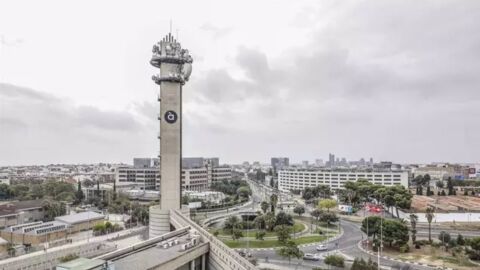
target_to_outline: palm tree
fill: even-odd
[[[234,231],[234,230],[239,229],[241,228],[241,224],[239,218],[236,216],[230,216],[224,223],[223,229],[229,231],[232,235]]]
[[[430,207],[429,206],[426,210],[426,212],[425,216],[427,219],[429,226],[429,242],[432,242],[431,237],[431,223],[433,219],[434,215],[434,209]]]
[[[275,213],[275,209],[277,205],[278,199],[278,198],[277,194],[273,194],[270,196],[270,200],[271,210],[274,214]]]
[[[416,229],[416,225],[418,220],[418,216],[415,214],[410,214],[411,233],[411,235],[412,243],[415,244],[416,238],[416,234],[417,230]]]

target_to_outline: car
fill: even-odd
[[[324,251],[328,250],[328,247],[325,245],[318,245],[316,248],[317,251]]]
[[[317,254],[305,253],[303,257],[304,260],[309,260],[318,261],[321,259],[317,256],[315,255]]]

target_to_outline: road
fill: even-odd
[[[345,255],[348,259],[359,258],[363,258],[367,261],[369,257],[374,261],[377,261],[377,256],[373,256],[366,253],[359,249],[357,245],[362,239],[362,234],[360,230],[360,224],[359,224],[343,220],[341,222],[341,226],[344,231],[343,236],[336,240],[327,244],[329,251],[316,251],[315,246],[302,247],[301,250],[305,253],[311,253],[322,254],[340,252]],[[277,264],[279,263],[283,265],[288,264],[288,260],[276,254],[276,250],[252,250],[251,253],[260,263],[269,262],[273,264]],[[310,267],[325,267],[322,261],[308,261],[302,262],[302,260],[296,260],[292,259],[292,265],[306,266],[306,263]],[[380,262],[381,266],[389,267],[400,264],[398,262],[380,258]],[[412,269],[417,269],[422,270],[433,269],[430,267],[426,267],[411,264]]]

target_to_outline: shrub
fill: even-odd
[[[264,240],[264,236],[267,234],[263,231],[257,231],[255,234],[255,238],[259,240]]]
[[[70,254],[68,255],[67,255],[63,257],[62,257],[58,260],[61,260],[59,261],[63,263],[74,260],[75,259],[79,258],[79,256],[75,254]]]
[[[344,267],[345,263],[344,264],[344,259],[342,256],[336,255],[330,255],[325,257],[324,262],[325,264],[334,266],[339,267]]]
[[[401,253],[405,253],[409,252],[409,247],[406,243],[405,245],[402,245],[399,250]]]

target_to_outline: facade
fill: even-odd
[[[158,168],[139,168],[123,166],[124,167],[117,167],[115,171],[116,177],[116,186],[119,190],[124,189],[134,189],[155,190],[159,188],[160,184],[160,173]]]
[[[104,201],[108,201],[110,197],[113,193],[113,185],[109,184],[100,184],[98,189],[97,190],[97,185],[95,185],[91,187],[83,187],[82,185],[82,190],[84,194],[85,198],[84,197],[85,201],[88,201],[94,198],[100,197],[99,198]]]
[[[44,216],[43,204],[43,200],[31,200],[27,201],[7,202],[0,204],[0,229],[3,228],[16,225],[30,222],[35,221],[43,220]]]
[[[199,199],[215,203],[220,203],[226,197],[224,193],[216,191],[206,191],[202,192],[188,191],[183,192],[191,199]]]
[[[9,227],[1,231],[1,237],[13,244],[19,244],[36,246],[42,243],[47,242],[55,242],[58,240],[62,240],[66,239],[68,232],[68,225],[64,223],[56,221],[52,221],[50,222],[37,222],[27,223]]]
[[[182,169],[182,190],[195,191],[203,191],[208,189],[209,184],[208,169],[205,167],[199,167],[201,168],[196,168]]]
[[[387,186],[394,185],[402,185],[408,189],[408,183],[409,175],[407,171],[373,171],[369,172],[365,171],[330,170],[304,170],[288,169],[279,171],[278,176],[278,185],[279,189],[284,191],[304,189],[306,187],[314,187],[320,185],[324,185],[328,186],[332,189],[343,189],[344,182],[351,181],[355,182],[360,179],[365,179],[375,184],[379,184]]]
[[[229,166],[220,166],[218,167],[214,167],[212,168],[211,179],[210,183],[219,182],[225,180],[231,180],[232,176],[232,168]]]
[[[147,168],[158,167],[159,165],[159,159],[157,158],[134,158],[133,160],[133,164],[135,168]]]

